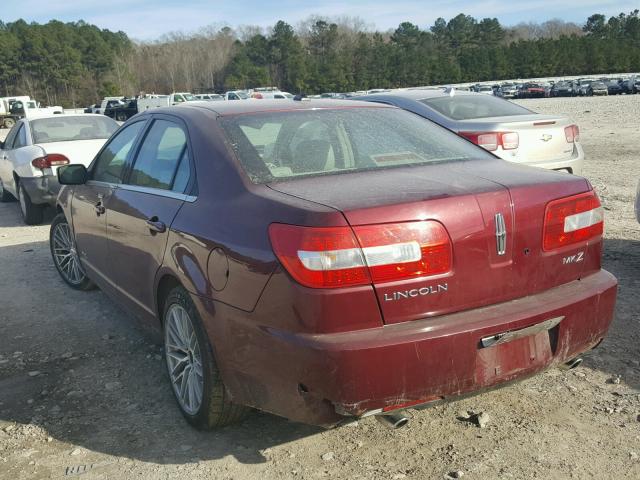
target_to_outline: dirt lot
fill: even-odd
[[[640,95],[607,98],[523,100],[524,105],[542,113],[566,113],[580,125],[587,158],[585,173],[600,194],[607,212],[605,266],[619,278],[620,286],[616,320],[605,343],[587,356],[584,365],[570,372],[551,371],[515,386],[417,413],[407,428],[391,432],[371,417],[353,426],[324,431],[258,412],[242,425],[207,433],[194,431],[181,418],[167,382],[158,337],[146,332],[99,291],[84,293],[66,288],[52,266],[47,245],[48,226],[26,227],[20,222],[17,203],[0,204],[0,479],[87,478],[126,478],[307,479],[320,478],[359,479],[448,478],[460,470],[467,479],[640,478],[640,229],[634,218],[632,200],[640,173]],[[487,412],[489,423],[484,429],[457,419],[461,411]]]

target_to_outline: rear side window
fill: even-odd
[[[189,178],[189,160],[187,146],[187,138],[183,129],[178,124],[160,119],[155,120],[144,139],[134,163],[128,184],[165,190],[172,190],[184,192]]]
[[[531,111],[501,98],[484,95],[462,95],[446,96],[424,99],[419,101],[447,117],[454,120],[459,120],[531,114]]]
[[[254,183],[263,183],[306,176],[336,174],[359,171],[482,158],[494,158],[484,150],[467,142],[451,132],[410,112],[393,108],[364,107],[358,108],[293,110],[281,112],[267,112],[223,117],[220,122],[244,170]]]
[[[126,127],[114,136],[100,154],[96,160],[95,166],[93,169],[92,180],[99,181],[110,183],[122,183],[122,178],[126,161],[130,151],[138,135],[141,131],[146,122],[140,121]]]

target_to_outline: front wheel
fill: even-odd
[[[55,267],[62,278],[68,285],[77,290],[90,290],[96,286],[86,275],[78,257],[75,241],[67,220],[63,213],[56,215],[53,221],[50,230],[50,248]]]
[[[24,222],[28,225],[35,225],[41,223],[43,220],[43,206],[32,203],[32,202],[21,181],[18,185],[18,198]]]
[[[15,125],[16,121],[12,118],[5,118],[3,124],[5,128],[10,129]]]
[[[187,291],[181,287],[176,287],[169,294],[165,302],[163,316],[165,356],[169,377],[176,400],[182,413],[189,423],[198,429],[209,429],[221,427],[238,422],[245,418],[250,409],[246,407],[232,403],[229,398],[215,361],[212,348],[197,311]]]
[[[118,112],[117,114],[116,112],[116,120],[121,122],[125,122],[127,120],[127,116],[126,113],[122,112]]]

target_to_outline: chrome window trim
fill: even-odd
[[[105,187],[113,189],[118,189],[164,197],[180,200],[191,203],[195,202],[197,200],[197,196],[176,192],[169,190],[130,185],[128,184],[117,184],[92,180],[88,180],[86,184],[90,186],[96,186]]]
[[[194,202],[196,198],[184,193],[179,193],[174,191],[155,188],[145,187],[127,184],[123,184],[119,186],[120,189],[135,192],[159,196],[181,200]],[[193,201],[188,199],[193,198]]]

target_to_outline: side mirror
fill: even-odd
[[[88,179],[88,172],[85,166],[80,164],[74,164],[58,167],[57,172],[58,180],[61,185],[81,185],[86,183]]]

